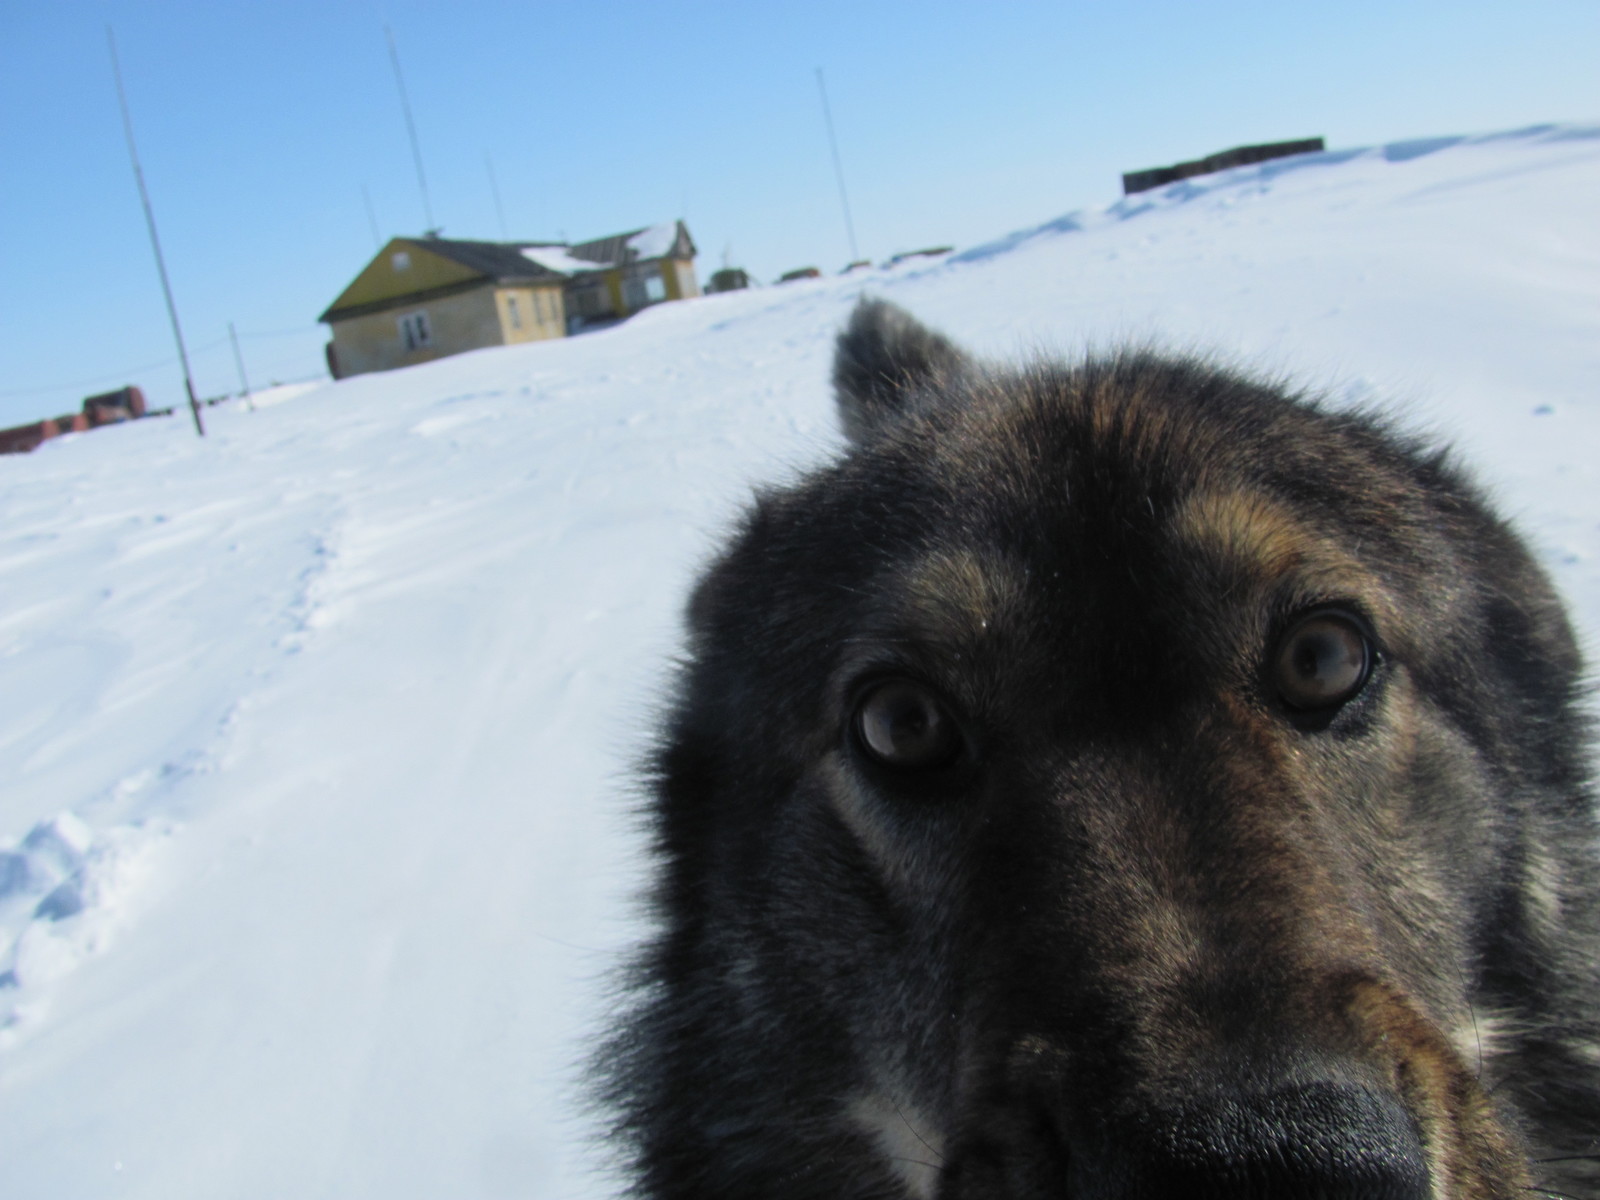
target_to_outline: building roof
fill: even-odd
[[[536,248],[546,244],[559,249],[559,244],[539,243],[506,243],[471,241],[429,237],[414,240],[425,248],[474,271],[480,275],[500,282],[557,281],[565,276],[522,253],[523,247]]]
[[[480,287],[487,283],[558,286],[570,277],[589,271],[666,258],[691,259],[697,251],[682,221],[673,221],[572,246],[550,242],[492,242],[426,237],[392,239],[318,319],[324,322],[380,312]]]

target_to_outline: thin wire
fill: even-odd
[[[175,355],[160,360],[111,371],[96,376],[25,388],[0,390],[0,399],[18,399],[94,388],[128,380],[141,374],[170,366],[180,361]],[[299,329],[258,332],[238,331],[238,337],[245,339],[282,338],[293,336],[303,337],[319,331],[317,326],[307,326]],[[192,358],[197,360],[210,353],[220,349],[230,341],[224,336],[189,350]],[[291,370],[304,365],[298,362]],[[268,375],[277,374],[269,370]]]

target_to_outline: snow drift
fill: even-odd
[[[1532,536],[1586,631],[1600,630],[1600,226],[1600,128],[1554,127],[1307,156],[1182,182],[926,263],[664,305],[607,332],[482,352],[214,414],[204,442],[181,421],[152,420],[52,441],[30,456],[0,459],[0,771],[0,1192],[17,1197],[588,1197],[615,1192],[581,1111],[575,1064],[606,1006],[605,973],[638,930],[629,899],[644,878],[628,776],[671,654],[687,582],[753,485],[827,456],[836,442],[827,379],[832,334],[860,292],[886,295],[981,353],[1065,352],[1129,339],[1207,351],[1323,388],[1338,403],[1379,403],[1456,442]]]

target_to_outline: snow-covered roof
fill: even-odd
[[[591,262],[614,266],[663,258],[692,259],[697,251],[683,222],[677,220],[574,245],[569,249],[575,257]]]
[[[573,258],[565,245],[531,245],[521,247],[520,253],[535,264],[548,270],[565,274],[571,274],[601,269],[605,264]]]
[[[627,237],[626,244],[639,259],[653,259],[667,256],[673,249],[678,237],[678,222],[666,222],[649,227]]]

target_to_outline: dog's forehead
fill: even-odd
[[[1031,576],[1027,567],[991,550],[975,546],[930,551],[911,563],[900,575],[895,616],[899,624],[928,641],[951,644],[983,635],[988,629],[1000,627],[1026,596]]]
[[[1144,536],[1149,556],[1182,565],[1162,575],[1159,600],[1209,601],[1249,606],[1269,596],[1358,600],[1381,616],[1395,604],[1383,576],[1348,552],[1342,542],[1265,496],[1236,488],[1192,493],[1151,524]],[[1040,539],[1035,555],[978,543],[926,551],[895,572],[892,603],[897,625],[933,641],[955,643],[1004,629],[1011,620],[1027,620],[1040,600],[1055,605],[1061,618],[1081,616],[1081,598],[1105,591],[1085,575],[1095,567],[1081,547],[1052,547]],[[1107,563],[1100,569],[1115,572],[1130,564]]]
[[[932,459],[936,469],[960,474],[1029,465],[1057,469],[1091,463],[1186,478],[1227,453],[1230,436],[1238,433],[1237,424],[1189,401],[1183,381],[1153,363],[1125,377],[1096,377],[1042,367],[984,378],[934,407]]]
[[[1391,606],[1381,572],[1363,560],[1361,522],[1346,509],[1294,504],[1281,490],[1282,430],[1248,439],[1214,421],[1175,411],[1171,398],[1135,389],[1118,394],[1060,399],[986,395],[916,448],[940,504],[933,507],[921,554],[895,565],[894,604],[902,624],[945,642],[964,640],[995,628],[1042,597],[1077,608],[1089,594],[1108,595],[1107,579],[1142,575],[1149,587],[1222,593],[1242,602],[1272,594],[1361,600],[1377,611]],[[1313,419],[1307,433],[1328,435]]]

